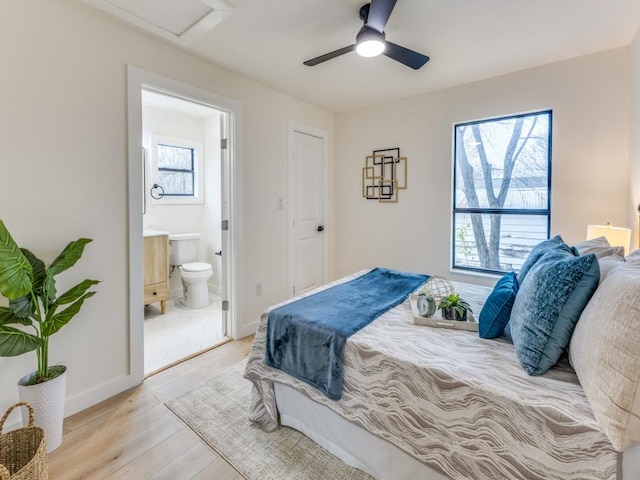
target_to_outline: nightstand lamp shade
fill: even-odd
[[[588,225],[587,234],[587,240],[588,240],[604,236],[611,246],[623,246],[625,250],[625,254],[630,250],[631,230],[627,228],[613,227],[609,222],[606,226],[596,225]]]

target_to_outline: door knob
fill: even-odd
[[[318,226],[317,229],[318,232],[323,232],[324,230],[324,226],[320,225],[322,226]]]

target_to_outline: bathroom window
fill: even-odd
[[[175,138],[157,135],[151,135],[152,164],[153,178],[148,190],[154,203],[168,204],[203,203],[203,147],[201,142],[185,139]]]
[[[157,148],[158,166],[158,176],[159,184],[163,186],[165,196],[194,196],[195,190],[195,149],[181,146],[158,144]]]

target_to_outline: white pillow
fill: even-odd
[[[625,257],[625,261],[631,264],[640,265],[640,249],[637,249]]]
[[[605,236],[599,237],[581,242],[575,245],[575,247],[581,255],[586,255],[591,253],[595,254],[598,259],[609,256],[616,255],[624,259],[624,246],[611,246]]]
[[[596,419],[616,450],[621,451],[640,441],[640,271],[638,265],[622,265],[609,272],[594,294],[581,315],[570,342],[570,360],[593,410]]]
[[[607,275],[615,268],[625,265],[625,258],[618,255],[610,255],[604,257],[598,258],[599,265],[600,269],[600,283],[604,280]],[[640,262],[640,256],[639,259]]]

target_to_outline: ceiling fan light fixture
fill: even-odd
[[[356,52],[361,56],[366,57],[374,57],[379,55],[383,53],[386,47],[385,42],[378,39],[370,39],[361,42],[357,44],[356,48]]]
[[[359,55],[365,57],[373,57],[383,54],[387,57],[415,70],[419,69],[429,61],[429,57],[417,52],[391,42],[387,42],[384,31],[397,0],[370,0],[370,2],[362,6],[359,11],[359,17],[364,23],[356,36],[356,43],[303,62],[307,66],[314,66],[340,56],[356,50]]]

